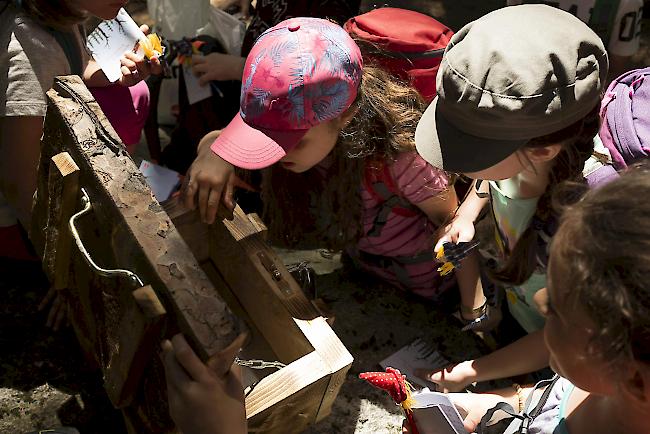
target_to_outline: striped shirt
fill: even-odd
[[[391,212],[379,236],[364,236],[358,241],[357,250],[386,258],[410,257],[427,252],[432,252],[435,242],[434,236],[437,228],[429,219],[425,213],[420,211],[411,216],[404,216]],[[396,188],[403,198],[415,205],[439,195],[449,187],[449,179],[444,172],[430,165],[415,152],[411,151],[399,154],[395,161],[390,164],[389,170]],[[387,266],[380,266],[361,261],[362,268],[399,287],[429,298],[435,297],[441,290],[441,279],[437,270],[437,265],[430,260],[401,266],[394,262]],[[363,186],[362,191],[363,215],[363,227],[366,234],[371,230],[376,217],[381,209],[383,201]],[[401,273],[406,272],[409,281],[405,283],[397,268],[401,268]],[[354,258],[356,252],[351,252]]]

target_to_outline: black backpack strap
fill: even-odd
[[[382,201],[380,210],[375,217],[372,228],[365,234],[370,237],[376,237],[380,236],[382,230],[385,225],[386,224],[391,213],[396,208],[401,208],[416,213],[420,210],[407,200],[391,191],[387,184],[381,181],[374,181],[371,185],[374,195],[379,197]]]
[[[554,386],[560,377],[556,375],[551,379],[547,380],[543,380],[537,383],[534,388],[529,394],[524,405],[524,411],[517,413],[512,406],[504,402],[498,404],[494,407],[487,411],[485,415],[481,418],[477,432],[480,434],[491,432],[488,424],[497,411],[504,411],[509,417],[510,423],[507,427],[511,427],[516,420],[520,421],[517,431],[505,431],[509,433],[526,433],[533,420],[540,414],[550,395]],[[534,398],[534,391],[545,388],[535,406],[532,410],[528,410]]]
[[[62,49],[70,66],[71,72],[73,75],[77,75],[83,78],[83,73],[84,71],[82,62],[81,49],[79,46],[77,38],[74,32],[67,32],[51,28],[47,28],[47,30],[55,39]]]
[[[523,424],[524,417],[515,411],[513,407],[509,403],[501,402],[496,405],[487,411],[483,417],[482,417],[478,427],[477,428],[477,433],[482,434],[486,434],[490,432],[490,426],[488,424],[494,415],[497,411],[503,411],[509,416],[508,420],[520,419]]]

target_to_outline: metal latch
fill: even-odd
[[[267,270],[274,280],[278,282],[282,280],[282,275],[280,271],[275,264],[263,251],[259,251],[257,255],[261,263],[264,267]]]

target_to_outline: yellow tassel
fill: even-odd
[[[412,406],[416,404],[415,400],[412,396],[412,392],[413,388],[411,384],[407,381],[405,379],[406,398],[401,404],[401,405],[404,410],[404,411],[408,412],[412,411]]]
[[[147,59],[152,59],[153,57],[157,57],[161,55],[163,51],[162,47],[162,43],[160,37],[154,33],[147,35],[146,39],[140,40],[140,44]]]
[[[437,269],[438,272],[443,276],[447,275],[453,271],[454,267],[453,263],[449,262],[450,261],[445,261],[442,266]],[[445,258],[444,246],[441,246],[437,252],[435,252],[436,254],[436,259],[439,261],[443,261]]]
[[[442,265],[444,266],[439,267],[437,271],[439,271],[442,276],[444,276],[450,273],[454,269],[454,265],[450,262],[447,262]]]

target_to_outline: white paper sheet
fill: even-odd
[[[432,349],[430,345],[420,339],[417,339],[410,344],[402,348],[379,363],[384,369],[389,366],[399,370],[407,379],[410,383],[435,390],[435,384],[420,378],[415,375],[415,369],[437,370],[448,366],[450,362],[443,356],[439,352]]]
[[[190,105],[210,97],[212,96],[212,92],[211,87],[209,83],[204,86],[200,86],[199,79],[192,73],[191,66],[183,65],[182,70],[187,93],[188,100]]]
[[[120,59],[125,52],[131,51],[135,51],[138,41],[145,38],[144,34],[126,11],[122,8],[115,19],[102,22],[98,26],[87,38],[87,46],[93,57],[100,67],[110,82],[114,82],[118,80],[122,74],[120,70],[121,66]],[[142,54],[141,48],[138,53]]]
[[[140,165],[139,169],[144,176],[156,198],[160,203],[168,199],[178,186],[181,178],[179,173],[167,168],[160,166],[148,161],[143,160]]]
[[[414,417],[420,434],[465,434],[466,430],[464,428],[461,416],[447,395],[441,393],[433,392],[426,389],[421,392],[414,392],[413,397],[415,404],[413,407]]]

